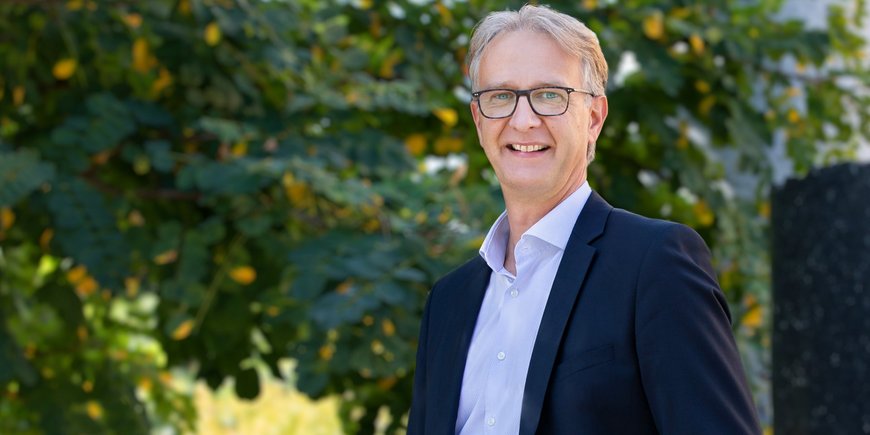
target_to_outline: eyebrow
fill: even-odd
[[[488,86],[482,87],[482,89],[518,89],[510,85],[509,82],[504,81],[492,84]],[[530,87],[529,89],[535,88],[546,87],[570,87],[565,84],[556,82],[538,82]]]

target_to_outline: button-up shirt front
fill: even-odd
[[[518,434],[525,382],[533,348],[546,303],[565,248],[575,223],[592,190],[587,182],[580,187],[522,235],[515,249],[516,276],[504,268],[504,262],[509,233],[509,225],[506,213],[502,214],[491,228],[480,250],[480,254],[493,271],[481,306],[466,362],[456,424],[456,433],[462,435],[483,434]]]

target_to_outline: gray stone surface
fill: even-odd
[[[790,180],[772,195],[772,250],[774,301],[773,336],[773,372],[774,426],[777,434],[870,434],[870,164],[844,164],[815,171],[802,180]]]

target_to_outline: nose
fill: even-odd
[[[532,110],[528,94],[519,98],[514,112],[510,119],[509,124],[511,127],[517,130],[522,131],[537,127],[541,124],[541,118]]]

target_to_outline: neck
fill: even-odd
[[[556,195],[548,197],[534,197],[530,195],[517,194],[507,190],[503,190],[509,226],[508,242],[505,253],[504,267],[516,276],[516,259],[514,255],[515,247],[524,233],[580,187],[584,180],[577,184]]]

